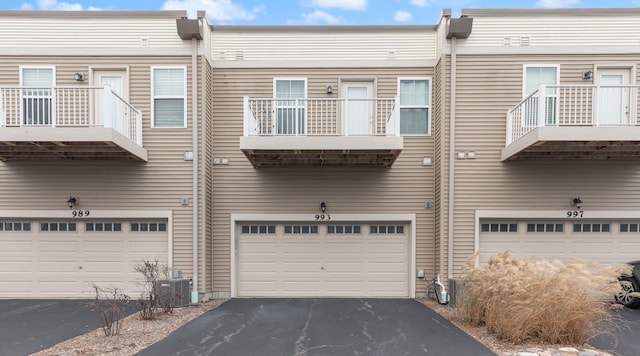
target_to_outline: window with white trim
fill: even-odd
[[[327,233],[330,234],[360,234],[361,232],[361,226],[359,225],[328,225],[327,228]]]
[[[602,233],[600,232],[606,233],[610,232],[610,223],[573,223],[573,232],[592,233]]]
[[[167,223],[143,222],[130,222],[130,232],[163,232],[167,231]]]
[[[307,83],[306,78],[274,78],[274,86],[273,90],[275,99],[291,99],[289,100],[275,100],[275,107],[276,121],[275,133],[279,135],[304,135],[306,131],[306,101]]]
[[[53,122],[53,88],[55,85],[55,67],[20,67],[20,84],[22,88],[22,122],[26,125],[51,125]]]
[[[284,228],[284,233],[287,234],[317,234],[318,232],[318,226],[316,225],[285,225]]]
[[[559,233],[564,232],[564,224],[560,223],[527,223],[527,232],[551,233]]]
[[[431,115],[430,104],[430,79],[426,78],[398,78],[398,90],[400,101],[399,105],[400,111],[400,135],[430,135],[430,119]]]
[[[168,127],[175,127],[186,128],[186,67],[152,67],[152,81],[153,113],[152,126],[157,128]]]
[[[275,225],[242,225],[241,230],[243,234],[275,234],[276,230],[276,229]]]
[[[620,223],[620,232],[623,233],[636,233],[640,232],[640,224],[638,223]]]
[[[497,222],[495,223],[482,223],[481,226],[481,232],[502,232],[506,233],[511,232],[517,232],[518,227],[517,223],[507,223],[505,222],[501,223]]]
[[[402,225],[370,225],[370,234],[404,234],[404,226]]]
[[[527,97],[538,90],[541,84],[550,85],[559,85],[559,65],[524,65],[523,72],[523,99]],[[539,93],[527,101],[524,107],[523,120],[523,126],[534,127],[538,127],[538,101]],[[556,120],[557,98],[557,88],[547,88],[545,95],[546,99],[545,112],[545,124],[550,125],[555,124]]]
[[[86,222],[85,225],[85,232],[118,232],[122,231],[122,223],[100,222]]]

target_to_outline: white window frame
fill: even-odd
[[[427,108],[427,134],[417,134],[413,133],[409,134],[402,134],[398,132],[399,135],[404,136],[417,136],[422,137],[431,136],[432,132],[431,128],[432,124],[432,104],[433,100],[432,91],[432,77],[397,77],[397,82],[398,114],[399,115],[398,119],[401,123],[401,109],[406,108]],[[409,81],[411,80],[428,81],[428,102],[430,103],[424,106],[410,105],[404,105],[404,106],[400,104],[400,95],[401,97],[400,89],[402,81]]]
[[[528,68],[556,68],[556,75],[555,82],[557,83],[552,85],[560,85],[560,64],[523,64],[522,73],[522,99],[524,99],[531,94],[526,92],[527,77],[526,74]],[[556,90],[554,95],[555,97],[555,104],[554,117],[556,124],[558,120],[559,108],[558,102],[559,100],[558,95],[558,91]],[[524,121],[522,126],[528,126]],[[545,124],[548,124],[547,120],[545,118]],[[547,98],[552,95],[547,94]],[[525,120],[524,115],[523,116],[523,120]]]
[[[151,66],[150,70],[151,82],[151,128],[164,129],[187,128],[187,75],[188,75],[186,66]],[[178,99],[182,98],[184,102],[183,119],[183,125],[169,126],[155,126],[155,99]],[[183,92],[181,97],[173,96],[155,96],[155,69],[183,69]]]
[[[278,81],[303,81],[304,85],[304,98],[307,99],[308,97],[308,81],[306,77],[273,77],[272,87],[273,99],[274,99],[273,108],[274,117],[273,124],[273,133],[277,135],[277,110],[279,107],[277,104],[278,100],[276,90],[276,85]],[[297,109],[304,109],[303,125],[305,125],[301,131],[299,126],[297,132],[290,134],[281,134],[288,136],[302,136],[306,135],[308,109],[307,111],[307,100],[304,100],[303,105],[299,107],[295,106],[292,108]]]
[[[19,68],[19,85],[21,88],[24,87],[24,78],[23,73],[24,69],[49,69],[52,71],[52,90],[50,100],[51,98],[51,113],[50,122],[48,126],[56,126],[56,111],[55,94],[53,91],[53,89],[56,85],[56,66],[30,66],[32,65],[24,66],[20,65]],[[26,118],[22,116],[24,112],[23,103],[23,92],[21,89],[20,110],[20,124],[25,125]]]

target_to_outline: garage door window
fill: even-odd
[[[317,234],[318,232],[318,226],[316,225],[285,225],[284,229],[284,233],[287,234]]]
[[[620,232],[629,233],[635,233],[639,232],[639,224],[635,223],[621,223],[620,226]]]
[[[31,223],[27,222],[0,222],[0,231],[11,232],[20,232],[24,231],[25,232],[31,231]]]
[[[610,223],[577,223],[573,225],[573,232],[591,233],[610,232]]]
[[[483,223],[481,226],[481,231],[484,232],[517,232],[517,224],[513,223]]]
[[[122,231],[122,223],[92,222],[86,222],[85,225],[85,231],[90,232],[118,232]]]
[[[163,232],[167,231],[167,227],[166,223],[158,223],[140,222],[130,223],[130,231],[133,232],[146,232],[150,231],[151,232]]]
[[[40,232],[76,232],[76,223],[70,222],[40,222]]]
[[[243,225],[241,229],[243,234],[275,234],[275,225]]]
[[[400,225],[371,225],[370,228],[370,233],[373,234],[403,234],[404,232],[404,226]]]
[[[527,226],[527,232],[548,233],[560,233],[564,231],[564,224],[546,223],[528,223]]]
[[[327,233],[330,234],[360,234],[361,232],[361,226],[359,225],[328,225],[327,229]]]

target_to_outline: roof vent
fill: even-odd
[[[528,37],[521,37],[520,40],[520,45],[523,46],[529,46],[530,42],[530,38]]]

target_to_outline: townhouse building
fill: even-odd
[[[47,12],[0,11],[0,279],[4,287],[0,297],[91,297],[91,284],[115,285],[135,296],[137,276],[131,267],[144,259],[166,262],[176,277],[191,279],[192,300],[214,297],[413,297],[425,294],[428,282],[437,275],[455,282],[468,257],[478,252],[480,264],[491,254],[511,249],[516,256],[537,255],[548,258],[582,257],[604,263],[625,262],[639,258],[640,212],[636,197],[640,189],[637,73],[639,9],[472,10],[453,18],[447,9],[433,26],[246,26],[210,25],[202,11],[192,20],[180,11]]]

